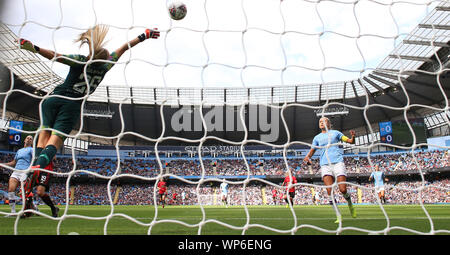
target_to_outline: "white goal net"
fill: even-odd
[[[80,130],[73,130],[67,138],[114,146],[113,162],[103,159],[90,162],[81,161],[75,150],[76,143],[70,144],[72,161],[65,172],[57,172],[58,176],[67,178],[63,193],[65,205],[56,219],[40,212],[40,215],[58,221],[57,234],[61,234],[61,226],[69,219],[105,220],[103,233],[108,234],[110,219],[122,217],[148,228],[148,235],[160,223],[173,223],[198,229],[200,235],[206,222],[213,222],[245,233],[253,227],[280,233],[294,234],[307,227],[325,233],[341,233],[349,229],[371,234],[384,234],[396,229],[418,234],[450,233],[450,229],[436,229],[424,203],[425,191],[444,193],[443,199],[433,197],[431,201],[448,203],[449,183],[425,184],[424,169],[428,167],[416,152],[428,144],[413,132],[415,117],[425,118],[425,127],[442,129],[450,127],[448,97],[449,79],[450,3],[446,0],[437,1],[345,0],[315,1],[303,0],[183,0],[187,7],[187,16],[181,21],[171,20],[167,12],[168,1],[129,0],[55,1],[24,1],[8,0],[3,5],[0,54],[0,60],[6,71],[2,75],[2,119],[13,119],[19,115],[27,116],[27,109],[19,108],[17,94],[40,100],[52,97],[49,93],[57,86],[63,83],[69,69],[65,65],[18,48],[17,38],[25,38],[42,48],[50,49],[59,53],[88,55],[88,49],[73,42],[77,35],[96,24],[106,24],[110,27],[106,48],[112,51],[141,34],[147,28],[157,28],[162,35],[156,40],[148,40],[128,50],[107,74],[94,93],[83,98],[83,105],[117,104],[115,113],[110,109],[82,110]],[[420,180],[410,185],[386,185],[386,189],[403,197],[413,197],[422,208],[430,225],[427,232],[389,225],[389,216],[377,196],[374,186],[354,181],[346,182],[354,203],[365,203],[364,194],[377,204],[386,217],[386,227],[379,231],[339,223],[333,230],[302,223],[302,216],[293,208],[299,204],[315,205],[310,193],[313,188],[320,196],[318,204],[328,204],[323,183],[308,181],[301,176],[320,174],[318,160],[309,167],[301,163],[306,154],[293,152],[296,146],[311,146],[313,137],[321,131],[317,127],[320,116],[330,117],[334,127],[347,135],[351,128],[357,131],[356,144],[345,146],[347,171],[352,174],[368,173],[376,164],[399,172],[411,170],[419,173]],[[155,217],[148,222],[114,211],[116,204],[127,204],[130,199],[123,192],[141,199],[148,195],[157,216],[159,211],[156,182],[164,176],[190,186],[186,199],[202,208],[203,217],[195,225],[179,219],[162,220]],[[288,169],[298,177],[295,206],[289,206],[293,225],[285,230],[251,223],[248,205],[275,205],[277,200],[270,193],[273,188],[285,190],[280,183],[257,177],[264,175],[284,176]],[[102,198],[112,207],[108,215],[100,217],[72,214],[69,207],[86,197],[72,197],[73,193],[84,188],[75,188],[69,183],[72,179],[82,175],[90,176],[102,181]],[[243,180],[227,178],[231,191],[230,206],[241,205],[247,218],[244,225],[234,226],[218,219],[210,220],[202,207],[222,205],[219,188],[225,176],[244,176]],[[127,143],[130,136],[153,145],[155,157],[153,162],[146,162],[138,172],[127,167],[119,147]],[[164,164],[169,161],[157,148],[169,141],[193,145],[187,156],[196,156],[199,160],[173,164],[170,169]],[[400,144],[387,143],[380,129],[379,121],[404,121],[406,132],[410,134],[410,143]],[[82,128],[90,129],[88,118],[111,119],[118,116],[119,133],[85,133]],[[259,167],[253,158],[249,158],[245,148],[249,145],[267,146],[277,153],[279,160],[266,160],[265,169]],[[210,156],[237,155],[239,160],[223,163],[224,168],[213,169],[203,157],[206,147]],[[138,117],[132,121],[137,128],[140,122],[160,122],[160,132],[153,136],[143,135],[148,126],[143,125],[141,130],[126,126],[131,116]],[[125,111],[126,105],[156,105],[152,119]],[[430,157],[441,167],[448,167],[449,144],[433,144],[435,149],[444,153]],[[116,182],[124,177],[154,184],[149,187],[120,186]],[[211,150],[211,142],[234,146],[235,150]],[[376,155],[382,151],[391,151],[392,155],[383,163]],[[339,203],[344,203],[336,182],[331,186]],[[408,159],[396,157],[395,150],[402,150]],[[228,140],[226,132],[243,134]],[[19,216],[13,230],[19,235]],[[178,200],[173,199],[173,204],[182,204],[178,193]],[[189,131],[197,131],[195,138],[189,136]],[[196,174],[200,179],[182,178]],[[214,184],[203,192],[204,184]],[[439,123],[431,124],[430,119],[439,119]],[[18,78],[5,80],[8,74]],[[18,109],[7,108],[14,103]],[[293,124],[290,118],[300,119]],[[27,92],[18,86],[30,88]],[[27,132],[34,135],[40,130]]]

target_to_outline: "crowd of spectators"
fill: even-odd
[[[79,205],[107,205],[113,203],[119,205],[154,205],[154,201],[159,199],[158,193],[154,197],[154,184],[138,184],[110,185],[111,196],[108,196],[107,184],[81,184],[71,185],[66,189],[65,183],[55,183],[50,186],[50,195],[55,204],[66,204],[66,196],[69,200],[69,203]],[[419,204],[421,198],[423,203],[450,203],[450,179],[445,179],[432,182],[410,181],[399,182],[386,185],[386,197],[389,204]],[[241,182],[240,184],[230,184],[228,200],[230,205],[241,205],[286,204],[283,198],[285,190],[273,185],[263,183],[244,186]],[[210,183],[204,183],[203,185],[179,184],[169,185],[166,200],[166,204],[179,205],[217,205],[221,204],[219,187]],[[319,204],[327,204],[329,200],[323,184],[301,184],[296,185],[296,195],[293,203],[300,205],[307,205],[314,204],[312,194],[312,187],[319,196]],[[348,189],[354,203],[377,203],[377,195],[372,184],[349,184]],[[345,203],[344,199],[336,189],[337,203]],[[272,197],[272,189],[277,189],[277,195],[275,201]],[[6,190],[8,184],[0,182],[0,189]]]
[[[430,169],[441,168],[450,166],[450,154],[446,151],[441,151],[438,150],[434,151],[428,151],[413,153],[385,154],[377,155],[370,157],[371,165],[379,165],[381,171],[385,172],[404,171],[416,171]],[[366,157],[344,157],[345,162],[348,167],[350,172],[358,172],[365,173],[373,171],[368,158]]]
[[[77,175],[86,174],[90,172],[105,176],[110,176],[114,174],[128,174],[143,177],[155,177],[162,173],[168,173],[179,176],[206,176],[267,175],[284,176],[287,162],[294,175],[318,173],[320,167],[317,159],[313,159],[313,165],[302,164],[303,158],[290,157],[285,161],[282,157],[248,158],[247,163],[241,158],[204,159],[201,163],[199,159],[163,159],[160,165],[156,159],[136,158],[130,158],[122,159],[119,165],[115,158],[101,157],[87,157],[77,156],[74,161],[72,157],[61,156],[56,158],[55,169],[57,173],[67,174],[76,169]],[[110,188],[111,196],[108,196],[107,184],[83,184],[75,185],[70,189],[66,189],[65,183],[56,183],[51,185],[50,193],[56,204],[66,204],[66,190],[71,203],[83,205],[94,204],[110,204],[112,200],[117,204],[150,205],[158,200],[158,195],[154,196],[155,185],[134,184],[117,186],[112,184]],[[347,173],[369,173],[373,171],[371,166],[378,165],[383,172],[414,171],[446,167],[450,167],[450,152],[438,150],[412,153],[396,153],[371,155],[370,160],[364,156],[350,156],[344,157]],[[448,179],[424,183],[420,182],[399,182],[395,184],[388,184],[386,193],[388,202],[397,204],[417,204],[420,198],[427,203],[450,203],[450,184]],[[187,184],[169,186],[167,199],[169,204],[220,204],[218,185],[212,185],[206,182],[200,186]],[[250,205],[285,203],[281,200],[275,202],[272,198],[272,190],[274,186],[263,184],[245,186],[245,200],[243,184],[230,185],[229,199],[231,204],[239,205],[245,203]],[[354,184],[349,187],[353,200],[363,203],[374,203],[378,200],[372,184]],[[305,185],[299,185],[296,189],[295,204],[313,204],[311,186]],[[14,153],[1,152],[0,157],[0,162],[8,162],[14,159]],[[327,203],[325,190],[321,184],[317,184],[316,190],[323,199],[322,203]],[[7,182],[0,182],[0,190],[7,191]],[[2,167],[3,173],[11,174],[11,170]],[[345,202],[343,198],[338,195],[338,202]],[[358,197],[358,188],[362,194]],[[178,194],[175,200],[173,194]]]
[[[77,156],[75,160],[76,164],[74,168],[74,161],[70,156],[56,157],[55,168],[56,173],[68,173],[73,170],[83,170],[76,173],[78,175],[86,174],[91,172],[104,176],[110,176],[114,174],[126,174],[137,175],[143,177],[154,177],[162,173],[168,173],[180,176],[221,175],[229,175],[233,176],[240,175],[283,175],[286,171],[286,162],[294,174],[317,174],[320,168],[318,159],[312,159],[312,165],[307,165],[302,162],[303,158],[297,157],[290,157],[285,161],[283,157],[247,158],[247,165],[244,159],[238,158],[203,159],[202,163],[199,159],[161,159],[161,166],[156,159],[138,158],[130,158],[122,159],[119,165],[116,158],[106,157],[87,157]],[[346,167],[347,173],[369,173],[373,171],[373,166],[379,165],[381,171],[387,172],[404,171],[417,171],[437,168],[450,167],[450,152],[439,150],[431,151],[418,152],[413,154],[409,153],[382,154],[372,155],[368,158],[367,156],[345,156],[344,160]],[[0,162],[9,162],[14,158],[14,153],[0,153]],[[11,171],[4,168],[2,171]]]

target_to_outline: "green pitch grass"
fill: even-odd
[[[149,233],[163,235],[195,235],[200,234],[217,235],[239,235],[243,233],[243,228],[247,226],[244,234],[260,235],[291,234],[291,230],[300,235],[334,235],[338,232],[344,235],[367,235],[369,230],[375,234],[381,234],[400,235],[429,233],[433,230],[438,234],[450,234],[450,205],[425,205],[426,212],[420,205],[384,205],[384,213],[379,205],[355,205],[359,217],[351,218],[347,205],[339,206],[343,218],[341,227],[333,222],[336,218],[333,209],[328,205],[312,206],[294,206],[293,210],[284,206],[248,206],[248,216],[243,206],[231,206],[227,208],[220,206],[206,206],[202,208],[198,206],[167,206],[156,211],[154,206],[114,206],[114,212],[110,206],[75,206],[71,205],[64,215],[65,206],[60,206],[59,218],[50,218],[43,216],[35,216],[25,219],[18,219],[14,217],[4,217],[0,214],[0,235],[15,235],[14,228],[21,235],[54,235],[58,234],[65,235],[75,232],[81,235],[103,235],[105,230],[108,235],[145,235]],[[49,216],[50,212],[47,206],[41,205],[40,212]],[[1,205],[0,212],[5,213],[9,212],[9,206]],[[175,219],[178,223],[166,221]],[[277,228],[281,233],[272,230]]]

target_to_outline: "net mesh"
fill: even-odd
[[[129,1],[126,11],[119,12],[127,25],[117,24],[112,18],[109,25],[115,31],[126,31],[126,39],[134,38],[133,32],[157,23],[162,35],[153,54],[131,50],[119,60],[113,75],[107,78],[93,95],[85,96],[84,100],[121,103],[156,103],[166,107],[181,104],[189,104],[199,106],[202,126],[208,131],[207,121],[201,109],[206,106],[227,104],[238,107],[240,120],[244,123],[245,105],[258,104],[282,112],[291,107],[303,107],[323,113],[332,106],[341,106],[362,111],[369,135],[375,133],[366,114],[373,108],[380,107],[403,112],[405,118],[410,108],[419,107],[437,112],[444,112],[444,125],[450,125],[448,117],[449,108],[444,86],[438,78],[449,70],[437,52],[441,47],[449,47],[449,1],[339,1],[249,0],[221,1],[217,0],[187,1],[188,13],[184,21],[176,22],[167,18],[166,1],[152,1],[153,8],[141,9],[142,1]],[[82,173],[107,181],[106,194],[111,210],[107,216],[91,217],[69,213],[69,203],[58,218],[57,235],[64,221],[71,218],[105,221],[103,233],[107,234],[110,221],[116,217],[122,217],[148,228],[148,235],[156,225],[168,222],[198,229],[200,235],[206,223],[215,223],[245,233],[252,228],[260,228],[279,233],[294,234],[303,228],[311,228],[326,233],[340,233],[346,230],[355,230],[372,234],[382,234],[398,229],[418,234],[450,233],[449,230],[434,229],[433,221],[420,198],[423,191],[430,187],[425,185],[421,168],[414,153],[410,153],[422,176],[422,182],[415,188],[391,187],[395,191],[410,191],[415,193],[430,225],[429,233],[391,225],[388,214],[377,198],[387,223],[384,229],[377,231],[356,227],[347,227],[340,224],[332,230],[302,223],[302,217],[291,207],[293,226],[287,229],[276,229],[269,226],[251,223],[248,207],[252,192],[248,187],[250,182],[283,189],[280,185],[258,178],[254,178],[245,153],[245,145],[252,143],[271,146],[282,151],[284,174],[290,167],[287,156],[289,148],[294,145],[312,145],[305,142],[293,141],[289,138],[282,146],[261,140],[248,139],[249,126],[243,125],[244,140],[237,142],[211,136],[207,132],[199,139],[165,136],[165,122],[161,122],[162,132],[158,138],[146,137],[136,132],[124,131],[114,137],[83,133],[80,129],[68,136],[77,139],[87,137],[115,140],[117,163],[121,162],[119,146],[123,136],[133,135],[155,144],[156,164],[156,175],[151,177],[125,173],[118,163],[111,175],[105,175],[86,170],[75,164],[68,173],[56,173],[67,178],[65,190],[66,201],[70,201],[71,186],[70,179]],[[172,177],[190,185],[196,186],[195,192],[203,217],[198,223],[190,224],[182,220],[158,219],[156,182],[152,189],[155,216],[150,224],[122,213],[115,213],[115,187],[113,180],[128,177],[146,181],[154,181],[164,177]],[[64,80],[53,72],[55,60],[44,61],[33,54],[18,50],[13,37],[9,34],[3,38],[7,48],[2,50],[2,63],[28,84],[47,93]],[[434,76],[444,99],[445,106],[408,104],[398,107],[370,104],[371,93],[377,93],[391,87],[404,91],[407,98],[409,90],[403,84],[411,71]],[[218,177],[207,178],[207,168],[202,157],[202,148],[205,142],[213,139],[239,147],[246,179],[241,181],[224,180]],[[157,146],[167,140],[175,140],[198,145],[198,154],[201,173],[197,182],[166,172]],[[82,31],[86,29],[66,22],[75,13],[67,12],[66,1],[56,1],[59,19],[48,23],[35,17],[38,13],[29,2],[23,1],[20,22],[4,23],[17,32],[19,39],[33,26],[44,27],[49,30],[53,48],[57,52],[56,41],[61,37],[56,33],[64,28]],[[243,226],[231,225],[221,220],[208,218],[204,206],[220,203],[219,195],[212,190],[206,191],[201,187],[207,183],[226,181],[236,190],[233,194],[244,207],[246,220]],[[102,1],[92,1],[89,25],[102,23]],[[332,101],[343,98],[366,97],[365,105],[356,106]],[[375,138],[368,143],[355,146],[369,152],[368,160],[372,167],[370,152],[381,144]],[[300,180],[294,186],[298,189],[316,188],[323,191],[324,186],[307,183]],[[348,182],[348,186],[375,193],[373,187]],[[422,7],[414,22],[410,20],[409,7]],[[413,146],[390,146],[413,151],[419,146],[413,133]],[[18,91],[34,98],[45,99],[51,96]],[[139,82],[144,85],[136,89],[139,93],[130,94],[128,88]],[[377,73],[382,75],[384,82],[366,77]],[[7,99],[15,90],[11,81],[11,88],[2,94]],[[426,62],[432,66],[426,70],[417,70]],[[305,102],[317,101],[321,104],[313,107]],[[19,235],[17,218],[13,233]],[[152,76],[152,86],[145,81],[147,76]],[[144,66],[148,72],[131,70]],[[373,15],[363,12],[364,8],[372,9]],[[280,114],[281,122],[286,123],[285,116]],[[124,113],[119,111],[120,119],[124,120]],[[415,27],[408,26],[406,22],[413,22]],[[6,107],[3,107],[3,116],[7,115]],[[76,158],[74,146],[71,157]],[[333,190],[337,190],[337,183],[333,183]],[[221,86],[229,90],[224,94]],[[448,191],[450,188],[434,187]],[[83,115],[79,126],[83,127]],[[122,86],[111,86],[117,82]],[[267,203],[272,203],[269,195]]]

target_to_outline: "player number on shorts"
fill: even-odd
[[[82,82],[77,83],[73,85],[73,89],[78,92],[82,94],[84,94],[85,93],[87,88],[86,84],[86,80],[84,78],[84,74],[82,73],[79,78]],[[87,75],[87,80],[90,81],[90,90],[95,90],[96,88],[100,83],[102,79],[102,76],[96,76],[90,77],[92,76]]]
[[[41,177],[41,183],[45,183],[46,179],[46,177],[47,176],[43,175]]]

